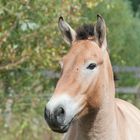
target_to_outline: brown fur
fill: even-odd
[[[77,115],[75,119],[72,123],[68,131],[64,136],[63,140],[140,140],[140,112],[137,108],[130,104],[122,100],[115,98],[115,89],[113,73],[111,64],[107,49],[106,35],[105,28],[106,30],[104,19],[99,15],[97,15],[97,27],[99,31],[96,37],[101,35],[102,38],[98,38],[103,41],[99,44],[96,40],[94,34],[94,30],[92,26],[90,26],[90,30],[92,27],[92,34],[87,26],[84,28],[80,28],[77,32],[76,40],[74,40],[70,43],[71,47],[68,53],[63,58],[61,62],[63,63],[63,72],[59,80],[55,90],[55,94],[67,93],[77,102],[79,101],[79,97],[82,96],[84,97],[82,101],[83,101],[81,105],[82,109]],[[97,66],[97,70],[95,74],[91,76],[90,75],[81,73],[85,64],[86,64],[88,60],[96,61],[95,62]],[[73,32],[73,36],[75,35],[74,31],[70,28]],[[63,19],[60,23],[61,26],[61,22],[64,23]]]
[[[125,109],[130,108],[132,107],[129,104],[115,99],[115,89],[112,68],[107,50],[103,53],[101,49],[96,44],[92,44],[90,40],[86,40],[82,41],[73,42],[72,47],[66,56],[64,56],[62,61],[64,65],[63,70],[63,74],[58,83],[55,93],[61,93],[68,89],[69,95],[73,97],[77,96],[77,93],[86,95],[84,101],[86,104],[81,112],[77,115],[77,120],[72,123],[70,128],[68,132],[64,135],[64,140],[122,140],[133,140],[133,135],[136,135],[134,140],[139,140],[140,133],[134,132],[134,134],[129,136],[128,134],[132,127],[140,130],[140,121],[133,122],[133,120],[129,114],[126,116],[125,110],[121,108],[121,104],[126,105]],[[79,71],[82,64],[88,59],[92,59],[96,61],[99,68],[99,73],[92,82],[86,88],[86,85],[82,85],[83,81],[80,81]],[[138,115],[135,116],[140,118],[140,111],[135,111],[135,106],[133,111]]]

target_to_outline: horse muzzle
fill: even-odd
[[[67,132],[70,125],[70,123],[66,124],[64,123],[65,119],[65,110],[61,107],[57,107],[53,112],[49,112],[51,111],[45,107],[44,114],[45,119],[51,129],[56,132],[63,133]]]

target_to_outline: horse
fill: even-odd
[[[47,104],[46,104],[44,113],[45,119],[52,130],[59,133],[64,133],[63,140],[140,140],[140,110],[131,104],[115,97],[115,86],[112,67],[107,47],[106,30],[106,24],[104,18],[98,14],[96,23],[94,25],[90,24],[85,24],[79,27],[75,30],[65,21],[63,17],[60,17],[58,21],[58,26],[65,42],[71,46],[67,54],[62,58],[60,62],[61,70],[61,75],[56,86],[55,90],[53,95]]]

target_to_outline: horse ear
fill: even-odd
[[[70,26],[66,21],[64,21],[63,17],[59,17],[58,24],[58,26],[62,34],[63,38],[64,39],[66,43],[70,45],[72,42],[73,41],[76,39],[76,33]]]
[[[108,48],[107,47],[106,38],[106,25],[104,20],[102,16],[98,14],[97,17],[97,22],[95,26],[95,35],[98,41],[100,47],[104,49]]]

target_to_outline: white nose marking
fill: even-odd
[[[67,94],[65,93],[66,94],[62,94],[59,96],[53,96],[50,100],[46,106],[46,108],[51,112],[49,113],[53,113],[56,108],[58,107],[62,107],[64,109],[65,113],[65,119],[64,123],[66,123],[70,122],[73,117],[78,113],[80,112],[82,103],[83,103],[83,100],[82,95],[80,98],[76,97],[77,98],[71,97]]]

